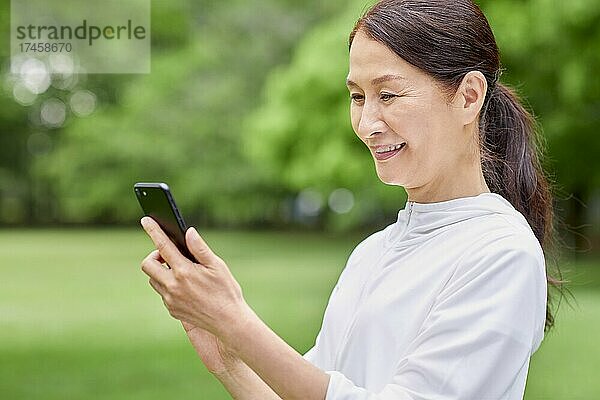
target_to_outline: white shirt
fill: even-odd
[[[433,203],[409,202],[398,214],[397,221],[362,241],[352,252],[328,301],[322,325],[315,344],[303,357],[331,375],[325,400],[458,399],[476,400],[493,399],[522,399],[531,355],[539,346],[543,338],[546,309],[546,283],[544,254],[540,245],[524,217],[503,197],[494,193],[483,194]]]

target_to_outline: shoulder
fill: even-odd
[[[478,319],[485,322],[490,329],[507,334],[525,343],[532,343],[536,349],[542,339],[545,318],[547,289],[544,254],[534,234],[504,227],[506,229],[495,229],[474,241],[458,262],[452,276],[443,289],[438,300],[441,304],[467,306],[484,312],[478,315]]]
[[[473,264],[484,257],[491,257],[502,258],[502,256],[515,255],[525,258],[535,259],[540,266],[545,266],[544,253],[542,247],[525,217],[506,200],[498,195],[488,200],[493,202],[486,206],[487,212],[469,220],[460,228],[465,234],[464,253],[459,265],[463,267],[469,264]]]
[[[376,251],[385,245],[386,238],[388,237],[393,226],[393,223],[383,229],[373,233],[368,236],[358,243],[353,250],[350,255],[349,260],[351,260],[361,256],[365,254],[371,254]]]
[[[453,279],[467,280],[472,279],[492,278],[498,281],[514,282],[519,279],[532,279],[545,282],[545,257],[541,246],[537,239],[532,233],[506,225],[497,225],[485,232],[470,243],[456,265]]]
[[[371,234],[358,243],[351,252],[347,260],[344,268],[339,278],[337,288],[348,275],[352,275],[363,270],[365,266],[365,262],[375,257],[379,254],[385,245],[386,238],[392,225],[389,226],[381,230]]]
[[[474,238],[465,251],[460,263],[463,267],[470,264],[477,264],[481,259],[492,258],[499,262],[508,257],[516,257],[532,261],[540,266],[544,266],[545,262],[543,250],[539,242],[526,221],[520,221],[519,218],[512,215],[501,214],[497,214],[489,217],[490,223],[485,226],[478,236]]]

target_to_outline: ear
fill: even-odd
[[[456,111],[460,114],[459,117],[461,121],[465,126],[475,122],[482,108],[487,90],[487,81],[484,75],[479,71],[469,71],[464,77],[456,93],[453,103]]]

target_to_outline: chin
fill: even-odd
[[[403,186],[401,182],[403,180],[396,176],[391,176],[387,174],[383,174],[378,172],[378,176],[381,182],[387,185],[398,186]]]

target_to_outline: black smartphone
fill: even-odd
[[[196,260],[187,248],[185,241],[185,234],[187,227],[177,207],[173,196],[167,184],[163,183],[136,183],[134,186],[134,191],[140,205],[145,215],[154,219],[173,242],[184,256],[193,261]]]

